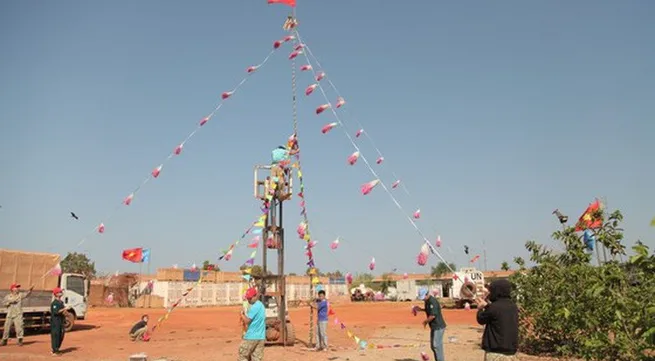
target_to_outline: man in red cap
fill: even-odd
[[[246,291],[245,297],[250,305],[248,312],[242,311],[241,316],[242,323],[247,326],[247,330],[243,336],[243,340],[239,348],[238,357],[238,361],[263,361],[264,349],[266,338],[266,331],[265,308],[261,301],[258,300],[256,288],[252,287]]]
[[[57,287],[52,290],[54,298],[51,304],[50,310],[51,314],[50,327],[51,325],[51,339],[52,355],[59,355],[61,345],[62,345],[65,333],[65,313],[71,309],[71,307],[66,307],[61,299],[64,291],[61,288]]]
[[[32,286],[27,293],[20,293],[20,285],[14,282],[10,287],[10,294],[5,296],[3,302],[7,307],[8,309],[4,325],[2,340],[0,345],[5,346],[7,343],[11,326],[13,324],[14,326],[19,347],[23,345],[23,337],[24,333],[23,322],[22,300],[30,295],[34,287]]]

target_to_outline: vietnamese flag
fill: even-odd
[[[596,200],[591,204],[590,204],[582,215],[579,219],[576,225],[575,231],[583,231],[586,229],[593,229],[600,228],[603,222],[602,218],[594,219],[594,215],[601,207],[600,200]]]
[[[268,0],[268,4],[282,4],[287,5],[291,7],[295,7],[296,5],[296,0]]]
[[[123,259],[134,263],[141,263],[143,259],[143,249],[141,248],[135,248],[131,249],[128,249],[123,251],[122,256]]]

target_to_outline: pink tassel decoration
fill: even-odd
[[[331,130],[339,124],[335,122],[332,123],[326,124],[321,130],[322,133],[325,134]]]
[[[317,88],[318,84],[313,84],[309,86],[305,89],[305,95],[308,96],[313,93],[313,91]]]
[[[316,75],[316,81],[321,81],[323,78],[324,80],[325,74],[326,76],[325,72],[321,71]]]
[[[428,258],[428,256],[422,253],[418,253],[420,254],[417,257],[417,263],[421,266],[425,266],[427,262]]]
[[[310,65],[305,65],[301,66],[300,70],[303,71],[308,71],[313,69],[314,68]]]
[[[202,119],[199,124],[200,126],[204,126],[209,120],[209,117],[206,117]]]
[[[380,180],[376,179],[361,186],[361,192],[363,195],[367,195],[378,185],[379,181]]]
[[[407,273],[404,273],[403,275],[403,279],[408,279],[409,277]]]
[[[287,36],[282,40],[285,42],[292,41],[290,40],[295,40],[295,36],[291,35]]]
[[[266,247],[270,249],[275,247],[275,241],[273,236],[269,236],[267,239],[266,243]]]
[[[384,161],[384,157],[380,156],[382,157],[379,157],[376,161],[376,162],[378,165],[382,163]]]
[[[246,73],[252,73],[258,70],[259,66],[252,66],[248,67],[246,71],[248,72]]]
[[[392,187],[393,189],[397,188],[400,183],[400,180],[397,180],[393,182]]]
[[[318,241],[316,241],[311,240],[313,241],[308,242],[308,243],[305,248],[309,250],[310,249],[316,246],[317,242]]]
[[[124,199],[123,203],[128,206],[130,205],[134,197],[134,195],[133,193],[129,195]]]
[[[372,272],[375,268],[375,258],[373,257],[369,265],[369,268]]]
[[[337,99],[336,108],[340,108],[341,107],[345,104],[345,100],[341,97],[340,97]]]
[[[153,173],[151,173],[154,178],[157,178],[160,174],[163,167],[163,165],[160,165],[151,172]]]
[[[294,50],[298,51],[306,47],[305,46],[304,44],[299,44],[294,48]]]
[[[436,242],[436,246],[437,248],[441,247],[442,243],[440,236],[440,234],[437,238]]]
[[[353,280],[353,277],[351,273],[347,273],[345,276],[345,277],[347,284],[352,284]]]
[[[359,151],[355,151],[354,153],[350,155],[347,159],[347,161],[350,165],[354,165],[357,161],[360,155],[360,153]]]
[[[232,250],[229,250],[226,254],[224,258],[227,262],[228,261],[231,259],[232,255]]]
[[[336,250],[338,248],[340,240],[339,239],[338,237],[336,240],[331,243],[330,247],[332,250]]]
[[[178,145],[176,148],[175,148],[173,152],[175,155],[179,155],[183,149],[183,144]]]
[[[104,233],[105,229],[105,226],[102,222],[98,227],[98,232],[100,233]]]
[[[277,49],[282,45],[283,41],[277,40],[273,43],[274,50],[275,49]]]
[[[315,111],[317,115],[321,114],[321,113],[330,108],[330,104],[323,104],[316,108],[316,111]]]
[[[420,353],[422,361],[429,361],[430,359],[427,353],[423,352]]]
[[[60,263],[56,263],[58,264],[56,265],[49,271],[49,275],[54,276],[58,276],[62,274],[62,270],[61,265]]]
[[[294,51],[288,56],[289,60],[291,60],[295,58],[299,55],[303,54],[303,52],[301,51]]]
[[[222,93],[221,98],[224,100],[230,97],[231,95],[232,97],[233,92],[231,91],[227,92]]]
[[[413,216],[415,219],[419,219],[420,217],[421,211],[422,210],[418,209],[414,212]]]
[[[363,129],[360,129],[356,132],[355,137],[358,138],[362,135],[364,131]]]

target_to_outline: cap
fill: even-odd
[[[53,295],[56,295],[64,292],[63,291],[61,288],[57,287],[52,290]]]
[[[422,288],[420,289],[418,294],[420,299],[424,299],[428,294],[428,290],[426,288]]]
[[[21,287],[21,285],[17,283],[12,283],[10,287],[10,291],[11,290],[17,289]]]
[[[245,296],[246,299],[251,299],[257,295],[257,291],[256,288],[252,287],[246,291]]]

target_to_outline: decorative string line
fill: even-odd
[[[365,138],[368,139],[372,146],[378,154],[378,157],[384,157],[380,149],[379,149],[367,130],[364,130],[362,133]],[[353,122],[357,125],[359,129],[364,129],[362,124],[352,113],[348,108],[350,107],[344,107],[343,111],[349,115]],[[316,57],[307,45],[305,48],[309,56],[313,59],[316,64],[320,69],[324,69],[317,57]],[[325,79],[339,98],[343,98],[341,94],[337,88],[332,81],[330,77],[326,77]],[[413,198],[409,190],[406,186],[406,183],[403,179],[400,183],[400,186],[409,197]],[[392,170],[390,171],[395,180],[400,180],[396,173]],[[386,158],[384,161],[386,168],[390,168],[388,165],[388,161]],[[418,203],[417,206],[418,209]]]
[[[194,130],[186,136],[186,138],[177,146],[173,150],[158,167],[153,170],[121,203],[114,208],[112,212],[108,214],[98,226],[96,226],[84,236],[78,244],[79,248],[94,232],[103,233],[105,228],[104,222],[108,222],[117,212],[123,205],[129,205],[138,192],[152,179],[158,177],[164,165],[176,155],[179,155],[182,151],[184,146],[200,129],[203,126],[212,119],[228,98],[235,94],[240,87],[244,85],[251,75],[255,73],[260,68],[265,65],[279,46],[271,50],[261,63],[257,65],[251,66],[246,69],[247,74],[232,90],[222,93],[220,102],[209,115],[200,120],[200,121]]]
[[[168,319],[173,310],[186,299],[186,298],[195,287],[201,284],[204,276],[205,271],[201,271],[198,281],[188,288],[176,302],[168,308],[166,314],[162,316],[158,319],[157,324],[153,328],[150,334],[152,335],[155,331],[164,321]]]
[[[317,86],[320,90],[337,122],[343,130],[346,136],[354,148],[360,153],[360,157],[369,170],[376,179],[380,180],[379,176],[370,164],[350,134],[347,127],[341,120],[335,109],[329,99],[320,81],[317,81]],[[449,270],[454,274],[455,272],[431,243],[411,217],[405,210],[385,184],[386,183],[380,181],[379,183],[392,200],[396,206],[407,219],[427,245],[432,253],[434,254],[445,263]],[[303,44],[305,48],[309,47],[303,42],[297,29],[294,30],[294,31],[298,40]],[[313,64],[306,52],[302,52],[309,65]],[[310,70],[316,79],[317,72],[312,66]]]

